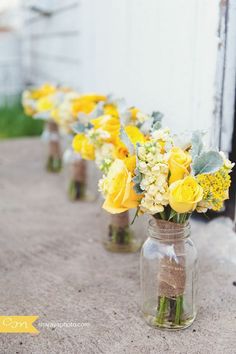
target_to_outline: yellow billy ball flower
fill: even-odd
[[[88,138],[83,134],[77,134],[74,138],[72,144],[74,151],[80,153],[80,154],[83,159],[90,160],[94,160],[95,158],[95,153],[94,146],[90,143]]]
[[[189,153],[177,147],[173,147],[170,152],[170,157],[168,162],[169,164],[170,173],[169,184],[171,184],[174,182],[184,178],[185,176],[189,175],[189,170],[191,162],[191,157]]]
[[[197,178],[198,183],[202,186],[204,192],[203,199],[207,203],[207,207],[212,209],[216,211],[221,209],[223,206],[223,202],[229,198],[228,193],[231,182],[231,177],[230,179],[229,171],[226,167],[222,167],[219,171],[213,174],[206,174],[198,175]]]
[[[181,180],[179,180],[171,184],[169,188],[169,202],[172,209],[179,213],[185,213],[192,212],[196,207],[198,202],[200,202],[203,198],[203,189],[198,183],[194,177],[188,176]]]

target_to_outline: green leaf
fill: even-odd
[[[171,209],[170,214],[168,220],[171,220],[173,217],[174,219],[174,217],[177,213],[175,210]]]
[[[141,194],[139,195],[143,194],[143,190],[141,188],[139,184],[135,184],[133,187],[134,191],[135,189],[136,194]]]
[[[141,132],[145,135],[149,135],[152,127],[153,126],[154,118],[150,116],[149,116],[147,120],[145,120],[143,124],[142,124],[140,128]]]
[[[136,210],[133,220],[131,221],[131,225],[133,225],[136,218],[137,218],[139,211],[140,208],[138,207]]]
[[[203,152],[200,156],[196,156],[193,163],[192,167],[193,173],[194,175],[203,174],[208,174],[217,172],[223,165],[224,162],[222,156],[218,153],[220,152],[213,151],[209,151],[207,152]]]

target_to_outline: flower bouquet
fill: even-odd
[[[23,94],[22,99],[22,103],[26,114],[27,114],[37,119],[42,119],[47,122],[46,127],[44,131],[42,136],[43,140],[47,142],[47,158],[46,167],[47,171],[52,172],[60,172],[62,165],[61,153],[60,140],[60,136],[58,126],[54,120],[52,114],[56,107],[62,100],[64,95],[68,90],[63,88],[59,89],[54,86],[50,84],[45,84],[37,88],[34,88],[30,90],[26,90]]]
[[[80,140],[77,139],[77,143],[81,144],[82,150],[77,145],[77,150],[69,148],[65,151],[64,160],[69,169],[68,196],[70,200],[93,200],[95,197],[88,185],[89,179],[89,168],[87,160],[93,160],[94,156],[94,152],[92,147],[87,142],[84,135],[82,135]],[[76,127],[81,127],[89,124],[89,120],[96,114],[98,103],[106,100],[106,96],[95,94],[86,94],[84,95],[78,95],[75,97],[67,97],[67,101],[63,102],[58,110],[56,119],[61,129],[71,136],[71,143],[75,134]]]
[[[202,133],[197,131],[193,133],[191,138],[182,143],[176,136],[172,136],[169,129],[162,129],[160,121],[156,121],[155,116],[150,118],[144,123],[150,130],[150,138],[144,142],[139,142],[134,146],[128,136],[123,140],[129,150],[129,157],[124,159],[115,159],[112,163],[108,173],[99,181],[99,187],[105,198],[103,208],[113,214],[120,214],[132,208],[137,208],[136,215],[147,214],[152,215],[148,230],[148,238],[142,247],[141,262],[142,311],[147,322],[152,326],[171,329],[180,329],[189,326],[193,321],[196,315],[197,263],[197,256],[193,242],[189,239],[190,231],[189,218],[194,211],[205,212],[209,209],[219,210],[227,198],[230,184],[230,175],[233,165],[222,152],[214,150],[206,150],[202,140]]]
[[[114,160],[119,159],[123,164],[134,164],[134,158],[130,158],[130,154],[126,145],[124,144],[123,139],[125,136],[134,146],[138,142],[144,142],[147,138],[147,133],[140,130],[141,125],[143,125],[146,118],[138,109],[133,107],[128,109],[124,106],[124,102],[120,100],[116,100],[109,98],[100,104],[96,113],[97,118],[86,117],[83,117],[84,121],[81,120],[75,128],[77,134],[74,138],[73,143],[73,147],[75,151],[81,154],[82,158],[89,160],[94,160],[99,170],[103,172],[105,177],[113,174],[113,169],[110,170]],[[108,235],[104,240],[105,247],[109,250],[113,251],[130,252],[136,251],[141,245],[140,241],[136,239],[134,234],[130,227],[128,209],[124,209],[119,215],[114,215],[113,210],[106,209],[111,214]],[[121,126],[122,128],[122,133],[120,137]]]

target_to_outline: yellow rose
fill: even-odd
[[[135,168],[136,168],[136,156],[134,155],[129,157],[128,157],[124,159],[124,162],[128,170],[128,171],[132,173],[132,177],[133,176]]]
[[[52,110],[54,107],[53,101],[48,97],[47,96],[45,97],[40,98],[37,102],[36,107],[37,112],[44,112]]]
[[[77,134],[74,138],[72,144],[74,151],[80,153],[80,154],[83,159],[90,160],[94,160],[95,158],[95,152],[94,147],[89,141],[87,137],[83,134]]]
[[[24,113],[29,116],[33,116],[35,113],[34,109],[33,109],[29,106],[26,105],[22,108],[24,108]]]
[[[98,103],[98,102],[102,101],[106,101],[107,99],[107,97],[103,95],[94,93],[87,93],[89,94],[81,95],[82,100],[83,99],[89,101]]]
[[[188,176],[181,180],[176,181],[169,186],[169,203],[172,209],[179,213],[183,213],[192,212],[196,207],[198,202],[200,202],[203,198],[203,190],[201,186],[197,182],[195,178],[191,176]]]
[[[106,139],[107,142],[111,142],[114,144],[116,141],[119,135],[120,129],[120,123],[119,118],[108,114],[109,115],[103,115],[95,119],[92,119],[91,122],[92,126],[93,125],[95,130],[98,129],[100,129],[109,133],[109,138]]]
[[[85,98],[81,97],[77,99],[72,100],[71,109],[73,115],[76,116],[79,114],[77,113],[83,113],[88,114],[92,112],[95,108],[96,107],[96,103],[95,102]]]
[[[184,152],[181,148],[175,147],[173,148],[172,148],[170,152],[169,165],[170,173],[169,184],[171,184],[176,181],[179,180],[183,179],[184,177],[189,175],[189,170],[191,162],[191,157],[189,153],[185,151]]]
[[[31,98],[36,100],[45,96],[52,94],[56,92],[56,89],[53,85],[49,84],[45,84],[43,85],[37,89],[33,89],[31,92]]]
[[[138,201],[140,198],[140,196],[136,194],[133,188],[134,184],[132,180],[132,174],[127,167],[125,161],[117,159],[113,163],[110,168],[107,176],[105,177],[104,184],[106,186],[105,195],[105,201],[103,205],[104,209],[113,214],[120,213],[128,210],[132,208],[136,208],[138,205]]]
[[[107,114],[118,117],[119,115],[119,113],[117,107],[113,104],[105,104],[104,107],[104,114]]]
[[[136,146],[137,143],[144,143],[145,141],[145,137],[137,127],[133,126],[126,126],[124,129],[130,140],[133,145]],[[125,144],[119,139],[118,139],[116,143],[115,150],[115,156],[118,158],[123,159],[128,156],[128,150]]]
[[[54,121],[58,124],[60,125],[62,122],[61,123],[60,109],[58,108],[53,108],[51,112],[51,116]]]
[[[139,109],[135,107],[131,107],[129,110],[129,111],[131,115],[131,120],[136,121],[137,117],[137,113],[141,112],[140,111]]]

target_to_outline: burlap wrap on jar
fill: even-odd
[[[76,182],[78,182],[85,185],[86,184],[87,174],[87,168],[86,161],[82,159],[78,159],[74,161],[73,160],[71,171],[71,179]]]
[[[179,224],[163,220],[159,220],[155,219],[157,231],[157,233],[159,228],[161,234],[162,234],[160,242],[170,247],[168,254],[164,254],[160,262],[160,269],[158,273],[158,284],[159,290],[158,292],[160,296],[164,296],[170,298],[185,294],[184,293],[186,279],[185,258],[185,252],[184,241],[186,225]]]
[[[55,158],[55,159],[59,159],[61,157],[61,153],[59,137],[59,132],[58,125],[53,121],[48,121],[47,126],[49,134],[50,132],[49,139],[49,156]]]
[[[125,228],[129,226],[129,213],[130,212],[126,211],[118,214],[111,214],[111,225],[117,228]]]

